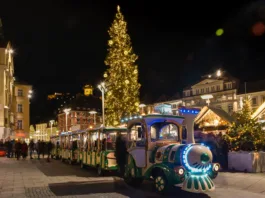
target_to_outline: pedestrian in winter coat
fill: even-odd
[[[8,153],[7,157],[10,158],[11,157],[12,147],[12,142],[9,140],[8,139],[7,145],[7,149]]]
[[[36,148],[38,156],[38,159],[40,159],[41,149],[41,142],[39,139],[36,145]]]
[[[15,151],[17,159],[18,160],[19,160],[21,153],[22,145],[20,141],[21,140],[18,140],[15,145]]]
[[[25,159],[27,157],[28,153],[28,146],[24,140],[21,147],[21,151],[23,159]]]
[[[35,144],[34,143],[32,139],[29,144],[30,154],[30,159],[33,159],[32,155],[34,151]]]
[[[47,162],[50,162],[50,157],[53,146],[50,140],[47,145],[47,151],[48,157],[47,158]]]
[[[119,134],[116,140],[116,142],[115,147],[116,147],[115,151],[115,155],[117,163],[119,167],[121,176],[123,177],[125,172],[125,168],[127,156],[127,152],[126,141],[122,138],[121,134]]]

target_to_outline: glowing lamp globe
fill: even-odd
[[[222,28],[218,29],[216,32],[216,36],[220,36],[223,35],[224,31]]]

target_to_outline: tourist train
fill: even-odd
[[[98,175],[103,175],[107,172],[116,172],[119,168],[116,162],[115,151],[115,142],[118,135],[122,135],[127,141],[127,162],[124,177],[124,181],[128,184],[136,186],[141,184],[144,179],[152,179],[157,192],[161,193],[165,193],[173,186],[177,186],[181,185],[183,190],[198,193],[215,190],[213,179],[217,177],[220,165],[212,162],[213,157],[210,148],[202,144],[196,144],[194,141],[193,122],[199,110],[180,108],[181,116],[161,114],[154,114],[130,117],[121,119],[122,127],[102,127],[72,132],[63,132],[58,136],[51,137],[51,141],[55,145],[52,152],[52,157],[71,163],[79,163],[82,168],[86,166],[96,167]],[[183,126],[187,129],[187,137],[186,144],[183,144],[182,136]]]

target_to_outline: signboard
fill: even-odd
[[[157,113],[165,115],[173,115],[171,105],[169,104],[161,104],[154,107],[155,114],[156,113]]]
[[[78,125],[71,126],[71,131],[77,131],[81,129],[81,128],[80,124],[76,124]]]

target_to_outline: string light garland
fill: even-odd
[[[138,67],[135,62],[138,58],[136,54],[134,54],[131,44],[131,40],[129,35],[127,33],[127,24],[120,10],[120,8],[118,5],[116,15],[111,27],[108,32],[110,37],[108,44],[109,47],[107,56],[105,60],[105,63],[108,67],[107,71],[104,74],[105,81],[107,89],[110,94],[107,93],[105,102],[106,112],[106,126],[115,126],[119,125],[121,120],[122,116],[130,116],[137,113],[139,110],[139,91],[140,85],[138,82]]]

